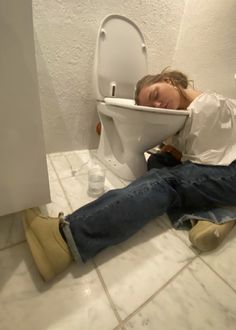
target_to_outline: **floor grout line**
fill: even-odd
[[[133,317],[139,312],[155,298],[161,292],[173,281],[187,268],[198,258],[198,256],[194,256],[193,259],[192,259],[188,262],[178,271],[163,285],[155,292],[144,302],[134,311],[127,316],[123,321],[122,319],[122,326],[124,325]]]
[[[114,328],[115,330],[118,326],[118,329],[122,324],[122,320],[118,312],[114,302],[113,301],[108,289],[103,278],[98,266],[97,265],[93,258],[92,262],[95,270],[96,271],[103,288],[110,304],[112,309],[119,324],[119,325]]]
[[[51,159],[50,154],[48,155],[53,169],[56,175],[59,185],[60,186],[62,190],[64,195],[69,207],[70,211],[73,212],[73,208],[67,195],[65,190],[63,186],[60,178],[58,174],[54,164],[52,160]]]
[[[166,231],[170,230],[173,235],[184,243],[191,252],[192,252],[197,256],[198,256],[202,253],[201,252],[197,250],[197,249],[193,247],[193,248],[187,245],[186,241],[179,235],[178,234],[176,229],[171,226],[166,225],[164,224]],[[155,220],[155,224],[160,227],[160,225],[159,225],[157,220]]]
[[[175,232],[178,231],[173,228],[171,228],[171,230],[174,236],[181,240],[196,256],[200,256],[201,253],[198,249],[193,246],[191,246],[191,247],[187,245],[186,241],[180,236]]]
[[[200,256],[199,255],[200,260],[212,271],[218,276],[216,277],[218,277],[231,289],[232,289],[235,294],[236,294],[236,289],[231,286],[226,280],[227,279],[225,279],[211,266]]]
[[[18,243],[13,243],[13,244],[3,247],[5,248],[0,248],[0,252],[6,250],[10,248],[15,247],[24,243],[26,243],[26,238],[25,240],[17,242]]]
[[[71,170],[72,175],[73,177],[73,173],[75,173],[76,175],[74,176],[86,175],[85,173],[79,174],[76,174],[79,171],[78,170],[77,168],[75,169],[73,169],[73,167],[69,160],[67,155],[64,155],[64,156],[67,161],[67,163],[68,163]],[[85,167],[88,167],[89,165],[90,160],[88,160],[80,166],[80,170]],[[78,155],[74,152],[74,154],[78,160],[79,161]]]
[[[236,295],[236,289],[233,288],[219,273],[202,258],[202,253],[204,253],[196,249],[191,249],[202,262],[204,262],[205,265],[208,266],[209,269],[213,272],[228,286],[233,290]],[[175,233],[174,233],[176,237],[177,237],[182,240],[183,243],[185,243],[185,245],[189,247],[186,243],[185,240],[180,237]]]
[[[119,325],[114,328],[111,330],[125,330],[127,329],[123,326],[125,325]]]

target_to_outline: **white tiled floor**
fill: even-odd
[[[195,330],[215,330],[236,329],[236,227],[231,233],[222,247],[211,253],[200,254],[189,244],[187,232],[180,232],[172,229],[166,215],[156,219],[127,241],[106,250],[84,265],[73,265],[50,283],[44,283],[37,271],[26,243],[21,223],[22,213],[0,217],[0,263],[1,267],[0,284],[0,330],[20,329],[18,330],[71,329],[91,330],[95,329],[110,330],[114,329]],[[96,158],[94,151],[77,151],[60,154],[52,154],[48,156],[48,163],[52,204],[41,206],[43,212],[56,217],[61,209],[67,214],[94,199],[87,194],[87,172],[91,159]],[[106,190],[125,185],[107,169],[106,174]]]

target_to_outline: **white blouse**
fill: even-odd
[[[184,161],[189,160],[194,163],[212,165],[229,165],[232,161],[236,160],[236,100],[227,98],[219,94],[209,92],[211,93],[201,93],[189,106],[190,114],[186,121],[184,126],[179,133],[172,138],[172,143],[174,147],[181,151],[183,155],[181,160]]]

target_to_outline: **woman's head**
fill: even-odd
[[[164,69],[160,74],[154,75],[148,75],[139,80],[136,86],[135,99],[136,104],[146,106],[156,107],[161,108],[178,109],[182,108],[183,109],[187,108],[189,101],[188,94],[186,91],[189,85],[189,81],[186,75],[178,71],[171,71]]]

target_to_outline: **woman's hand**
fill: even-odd
[[[161,149],[160,151],[161,153],[165,153],[166,152],[171,154],[176,160],[181,161],[182,155],[182,153],[178,150],[170,145],[164,145]]]

